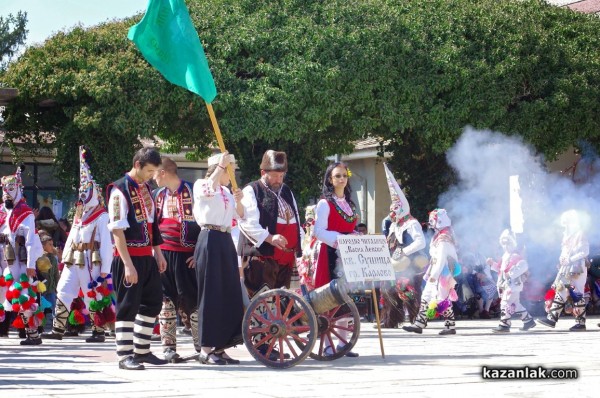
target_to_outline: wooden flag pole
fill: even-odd
[[[377,327],[380,346],[382,357],[384,359],[385,359],[385,355],[382,336],[381,328],[381,324],[379,314],[377,297],[374,283],[372,280],[372,292],[374,308],[375,310]]]
[[[218,123],[211,103],[206,103],[206,105],[211,121],[217,140],[221,153],[226,151]],[[231,182],[233,190],[235,190],[238,188],[233,168],[230,162],[227,167],[227,171],[229,175]]]

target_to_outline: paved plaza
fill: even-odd
[[[43,346],[22,348],[14,334],[8,339],[0,339],[0,397],[179,397],[299,397],[446,396],[451,398],[483,396],[534,397],[540,396],[589,397],[596,395],[600,384],[600,330],[598,317],[588,318],[588,331],[576,333],[567,330],[574,323],[572,318],[561,319],[554,330],[539,325],[529,332],[519,332],[520,321],[509,335],[497,335],[490,332],[498,320],[458,320],[456,336],[437,336],[443,322],[432,322],[422,335],[411,334],[400,329],[383,330],[386,359],[381,357],[377,332],[372,323],[363,323],[360,337],[355,350],[360,353],[360,358],[343,358],[329,363],[308,359],[295,367],[285,370],[270,369],[255,361],[243,346],[230,350],[231,356],[242,360],[241,365],[232,366],[201,365],[195,362],[158,367],[149,365],[145,371],[126,371],[118,369],[113,339],[101,344],[86,344],[82,338],[69,337],[61,341],[44,341]],[[481,378],[483,365],[491,367],[572,368],[578,369],[578,378],[574,380],[514,380],[492,381]],[[180,353],[191,353],[191,337],[181,336],[179,340]],[[161,353],[159,343],[153,342],[153,352]]]

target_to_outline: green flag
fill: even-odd
[[[207,103],[211,103],[216,96],[216,87],[200,40],[192,22],[184,0],[149,0],[148,8],[142,20],[137,24],[131,27],[128,33],[128,38],[134,42],[146,60],[164,76],[170,82],[185,88],[203,98]]]

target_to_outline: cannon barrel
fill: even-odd
[[[302,286],[303,295],[306,300],[312,307],[316,314],[323,314],[328,311],[351,300],[348,294],[347,284],[343,278],[333,280],[328,284],[320,287],[307,293],[304,286]]]

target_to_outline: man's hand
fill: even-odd
[[[124,268],[125,280],[126,284],[128,285],[132,285],[138,282],[138,275],[136,270],[132,263],[128,264],[125,264]]]
[[[37,277],[36,276],[36,269],[31,269],[27,268],[26,271],[27,276],[31,278]]]
[[[188,268],[193,269],[195,268],[195,261],[193,256],[192,256],[187,259],[186,258],[186,263],[188,267]]]
[[[108,274],[109,273],[101,273],[100,275],[104,280]]]
[[[279,249],[285,249],[288,243],[287,239],[283,236],[278,234],[276,234],[272,236],[270,243],[275,247]]]
[[[157,256],[156,261],[157,259],[158,269],[160,273],[166,272],[165,271],[167,267],[167,263],[166,260],[162,254],[163,253],[159,253]]]

